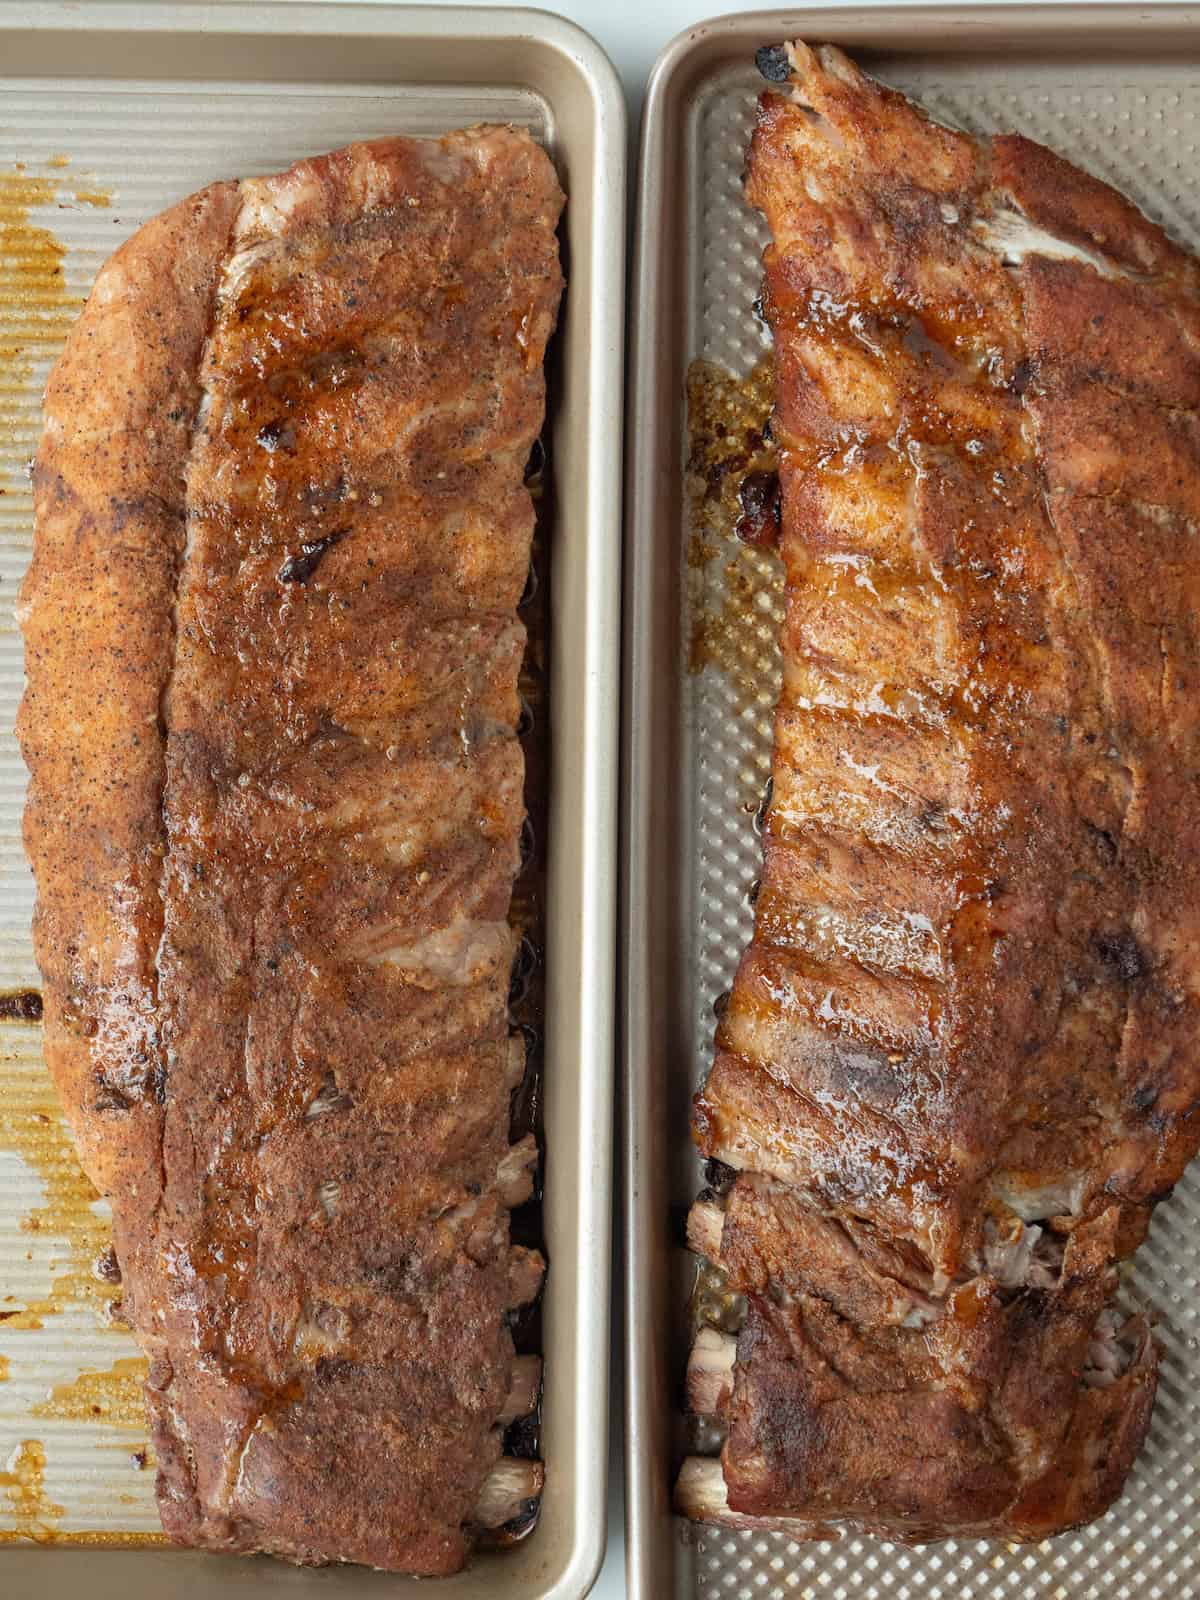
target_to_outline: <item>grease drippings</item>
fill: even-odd
[[[783,570],[772,546],[769,520],[761,516],[752,528],[746,501],[746,483],[754,492],[774,480],[778,456],[768,428],[773,400],[773,363],[766,358],[740,379],[713,362],[692,362],[687,378],[689,543],[688,550],[690,605],[689,669],[694,675],[712,666],[726,675],[739,711],[772,704],[777,692],[775,629],[770,615],[782,602]]]
[[[32,419],[25,418],[20,402],[32,383],[38,358],[57,352],[77,314],[81,301],[66,288],[64,268],[65,249],[48,228],[30,217],[35,208],[55,204],[64,180],[59,176],[31,175],[20,167],[0,172],[0,426],[19,450],[27,441],[30,454],[34,444]],[[0,468],[0,490],[9,487]]]
[[[63,1118],[59,1103],[41,1060],[24,1052],[7,1052],[1,1068],[5,1089],[0,1101],[0,1148],[18,1155],[42,1180],[45,1200],[21,1218],[21,1230],[65,1239],[69,1254],[68,1270],[56,1272],[49,1294],[11,1313],[0,1310],[0,1325],[7,1329],[41,1327],[44,1316],[57,1314],[68,1301],[84,1301],[93,1304],[100,1325],[107,1326],[108,1305],[120,1294],[119,1286],[98,1279],[93,1263],[111,1244],[110,1223],[92,1210],[99,1194],[83,1172]]]
[[[9,1459],[5,1470],[0,1471],[0,1488],[12,1509],[12,1528],[0,1531],[0,1539],[22,1538],[42,1543],[57,1539],[57,1523],[65,1513],[65,1508],[51,1501],[46,1494],[44,1481],[46,1457],[42,1442],[36,1439],[26,1439],[18,1446]]]
[[[49,1397],[32,1408],[32,1415],[39,1417],[95,1423],[144,1431],[147,1427],[143,1388],[148,1372],[148,1363],[144,1357],[125,1357],[115,1361],[107,1371],[84,1370],[68,1383],[55,1386]]]

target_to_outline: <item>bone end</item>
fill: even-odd
[[[834,1539],[841,1537],[840,1528],[796,1518],[747,1514],[730,1509],[722,1465],[719,1458],[692,1456],[685,1459],[676,1481],[674,1499],[676,1510],[694,1521],[715,1523],[726,1527],[785,1533],[797,1540]]]
[[[693,1521],[723,1521],[730,1515],[722,1465],[719,1459],[693,1456],[685,1459],[676,1480],[675,1497],[676,1509]]]
[[[519,1356],[514,1360],[509,1389],[503,1408],[497,1420],[501,1425],[505,1425],[531,1413],[536,1407],[540,1391],[542,1372],[542,1359],[538,1356]]]
[[[723,1209],[712,1200],[698,1200],[692,1206],[688,1214],[687,1231],[688,1248],[695,1253],[706,1257],[715,1264],[719,1264],[721,1256],[721,1243],[725,1218]]]
[[[692,1412],[703,1415],[719,1415],[725,1410],[732,1392],[733,1376],[737,1345],[736,1339],[713,1328],[702,1328],[698,1334],[689,1356],[686,1380],[687,1406]]]
[[[546,1268],[546,1263],[540,1252],[516,1245],[510,1252],[509,1277],[509,1307],[518,1308],[531,1303],[537,1296],[541,1288]]]
[[[511,1210],[530,1199],[534,1191],[534,1172],[538,1157],[536,1138],[529,1133],[508,1149],[498,1166],[497,1181],[500,1198]]]
[[[544,1483],[544,1465],[540,1462],[504,1456],[493,1468],[485,1481],[475,1508],[475,1521],[480,1528],[488,1530],[499,1529],[518,1518],[532,1513],[535,1507],[530,1504],[540,1497]]]

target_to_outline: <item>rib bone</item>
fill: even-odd
[[[540,1462],[504,1457],[496,1465],[485,1480],[475,1511],[475,1522],[483,1529],[497,1529],[520,1515],[530,1501],[541,1495],[544,1481],[544,1465]]]
[[[689,1211],[687,1227],[687,1246],[695,1253],[706,1257],[716,1265],[720,1262],[722,1233],[724,1226],[724,1210],[712,1200],[701,1199],[695,1202]]]
[[[539,1356],[519,1356],[515,1359],[507,1398],[497,1420],[501,1424],[507,1424],[519,1418],[529,1415],[536,1407],[541,1383],[542,1362]]]
[[[722,1413],[732,1393],[732,1378],[737,1346],[737,1339],[711,1327],[699,1330],[688,1360],[686,1386],[688,1410],[704,1416]]]

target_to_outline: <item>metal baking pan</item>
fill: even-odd
[[[741,174],[761,81],[754,70],[754,47],[792,37],[836,42],[948,120],[982,131],[1011,127],[1051,145],[1124,191],[1192,248],[1200,246],[1196,145],[1200,124],[1200,13],[1175,6],[960,7],[773,11],[719,19],[681,34],[658,59],[645,102],[633,285],[632,401],[629,430],[624,747],[623,982],[627,1282],[627,1565],[631,1600],[683,1597],[921,1597],[1052,1596],[1057,1600],[1184,1599],[1200,1591],[1200,1162],[1156,1214],[1150,1237],[1129,1270],[1129,1288],[1154,1314],[1165,1355],[1151,1433],[1122,1499],[1100,1523],[1037,1548],[957,1540],[915,1551],[860,1537],[798,1545],[784,1535],[688,1526],[670,1514],[670,1488],[679,1457],[687,1295],[695,1265],[682,1246],[682,1216],[704,1179],[688,1138],[688,1101],[710,1062],[714,999],[727,988],[753,922],[746,892],[760,869],[753,818],[768,770],[771,717],[778,684],[779,566],[731,538],[730,518],[695,526],[688,492],[685,375],[697,357],[731,374],[707,373],[709,401],[746,400],[745,377],[770,353],[766,333],[753,314],[765,229],[741,198]]]
[[[605,1532],[614,930],[625,135],[624,103],[611,63],[587,35],[558,16],[524,10],[304,4],[154,5],[116,4],[6,6],[0,16],[0,1011],[38,984],[28,936],[33,887],[19,842],[24,776],[12,729],[23,674],[12,602],[30,550],[31,506],[25,466],[35,447],[43,379],[101,261],[147,217],[215,178],[270,172],[353,139],[395,133],[433,134],[484,119],[524,124],[551,150],[568,195],[563,244],[569,290],[550,368],[550,813],[548,838],[544,1229],[550,1266],[543,1308],[545,1493],[539,1527],[513,1551],[480,1554],[465,1574],[440,1582],[446,1595],[578,1600],[600,1567]],[[146,1545],[158,1530],[151,1471],[135,1459],[145,1440],[135,1348],[129,1333],[102,1326],[89,1264],[106,1240],[106,1222],[78,1169],[42,1065],[37,1024],[19,1018],[0,1022],[0,1590],[6,1600],[54,1599],[85,1590],[93,1600],[195,1600],[208,1595],[412,1594],[413,1581],[354,1568],[300,1572],[275,1562],[230,1560]]]

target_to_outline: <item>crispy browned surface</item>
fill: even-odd
[[[20,730],[33,778],[26,833],[40,888],[36,945],[46,978],[48,1055],[91,1175],[112,1201],[128,1313],[147,1352],[163,1526],[185,1542],[437,1574],[461,1565],[511,1382],[510,1304],[536,1293],[541,1262],[508,1246],[508,1208],[529,1194],[532,1139],[508,1152],[509,1094],[523,1067],[505,1012],[514,936],[506,923],[524,807],[516,680],[525,638],[515,610],[526,577],[533,515],[522,472],[544,412],[542,360],[562,286],[554,230],[562,199],[549,159],[522,132],[482,127],[435,141],[386,140],[303,163],[277,178],[216,187],[147,226],[108,265],[51,381],[36,476],[38,542],[23,600],[30,680]]]
[[[1196,801],[1200,478],[1200,275],[1194,262],[1112,191],[1020,137],[981,143],[939,127],[832,51],[793,46],[790,89],[764,95],[751,155],[748,194],[770,221],[765,303],[775,338],[787,596],[784,666],[754,939],[741,964],[694,1121],[700,1149],[740,1170],[723,1223],[722,1262],[751,1298],[739,1345],[723,1465],[731,1511],[857,1524],[913,1540],[963,1532],[1033,1539],[1098,1515],[1118,1492],[1149,1420],[1156,1356],[1142,1330],[1105,1312],[1115,1273],[1200,1142],[1200,1065],[1196,1057],[1200,812]]]

